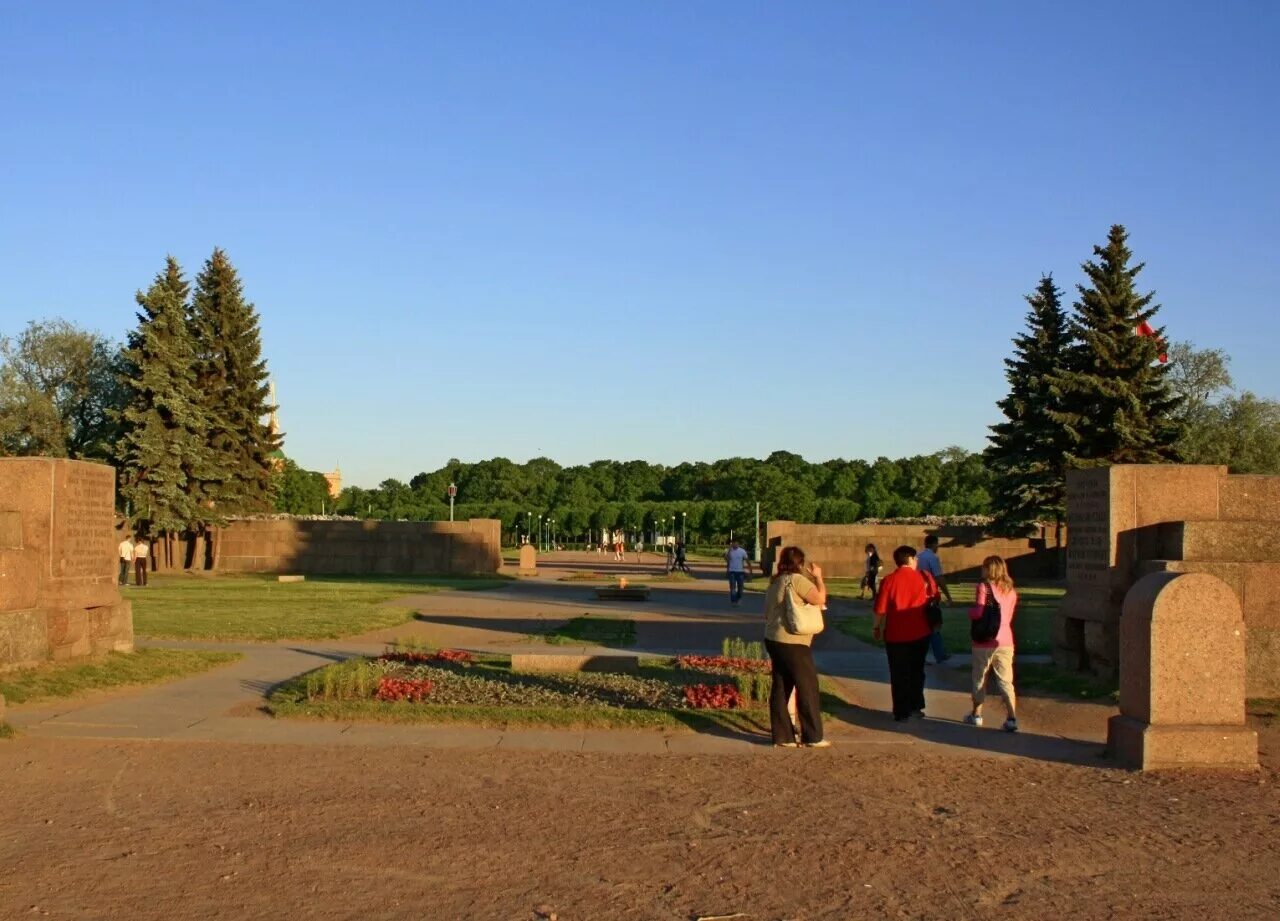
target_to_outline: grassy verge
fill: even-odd
[[[23,704],[49,699],[71,697],[88,691],[158,683],[195,674],[240,658],[240,653],[206,651],[145,648],[132,653],[110,653],[104,657],[82,662],[49,664],[0,673],[0,692],[10,704]]]
[[[16,737],[16,730],[11,725],[6,722],[0,721],[0,740],[8,740]]]
[[[567,674],[512,674],[507,657],[481,657],[468,664],[402,671],[406,675],[427,675],[444,686],[432,691],[442,702],[378,701],[371,690],[382,667],[367,658],[334,664],[294,679],[277,689],[269,698],[269,710],[278,717],[406,723],[459,724],[498,728],[518,727],[730,730],[739,732],[768,733],[769,719],[766,702],[768,679],[755,683],[757,692],[746,708],[726,710],[696,709],[675,705],[686,683],[735,684],[734,675],[683,671],[670,659],[644,658],[637,675]],[[822,683],[822,710],[831,719],[847,706],[833,685]],[[480,696],[502,698],[501,702],[470,703],[464,698],[478,687]]]
[[[130,587],[124,591],[133,604],[135,630],[138,635],[179,638],[237,640],[329,639],[358,634],[401,624],[413,618],[411,608],[385,604],[396,598],[451,589],[476,590],[508,585],[509,577],[442,578],[310,577],[302,583],[280,583],[271,575],[244,575],[209,577],[186,575],[157,575],[147,588]]]
[[[1015,644],[1019,652],[1027,654],[1045,654],[1051,651],[1051,636],[1053,617],[1066,590],[1058,586],[1030,586],[1019,586],[1019,602],[1014,621]],[[967,650],[970,646],[970,623],[966,612],[974,601],[975,585],[963,584],[951,587],[952,595],[958,606],[944,607],[942,632],[948,649],[952,651]],[[873,619],[870,615],[870,602],[864,602],[866,616],[845,617],[837,626],[842,632],[868,643],[872,642]]]
[[[1018,664],[1015,673],[1016,689],[1020,692],[1027,690],[1036,690],[1071,697],[1077,699],[1118,701],[1118,687],[1115,682],[1103,680],[1089,674],[1067,670],[1048,664]]]
[[[629,647],[636,642],[635,620],[585,614],[549,631],[540,637],[546,642],[555,645],[596,645],[620,647]]]

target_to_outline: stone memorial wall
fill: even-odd
[[[1204,572],[1218,577],[1231,587],[1241,604],[1246,631],[1247,687],[1251,697],[1280,694],[1280,477],[1229,475],[1225,467],[1178,465],[1120,465],[1069,472],[1067,504],[1067,593],[1054,626],[1054,656],[1060,665],[1115,677],[1119,665],[1120,619],[1126,593],[1144,575],[1160,572]]]
[[[1015,578],[1056,578],[1060,567],[1062,550],[1052,529],[1035,538],[990,538],[977,526],[949,526],[858,524],[846,525],[800,524],[784,520],[768,521],[762,563],[766,572],[770,572],[777,553],[785,546],[798,545],[805,551],[807,561],[818,563],[829,577],[859,578],[864,574],[865,545],[875,544],[884,566],[882,575],[893,571],[892,552],[897,546],[908,545],[920,550],[927,535],[936,534],[939,538],[939,556],[947,576],[976,581],[983,558],[997,554],[1008,560]]]
[[[115,528],[114,503],[115,474],[111,467],[87,462],[44,458],[0,458],[0,668],[55,659],[59,660],[111,651],[130,651],[134,645],[130,604],[121,599],[117,584],[116,546],[120,537]]]
[[[502,567],[499,520],[479,519],[453,522],[435,521],[415,522],[306,519],[237,519],[218,530],[215,569],[225,572],[242,572],[365,575],[466,575],[495,573]],[[203,568],[205,554],[202,547],[194,554],[184,540],[179,542],[171,564],[178,567],[193,559],[195,568]],[[169,558],[158,553],[155,565],[164,566]]]

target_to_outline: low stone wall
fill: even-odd
[[[234,520],[217,532],[216,570],[226,572],[376,575],[471,575],[497,572],[501,567],[500,522],[489,518],[452,522],[421,522],[288,519]],[[193,556],[183,540],[172,562],[177,567],[193,557],[199,567],[206,555],[202,547]],[[158,554],[157,565],[164,566],[164,554]]]
[[[115,472],[109,467],[94,463],[48,458],[0,458],[0,668],[133,649],[131,606],[121,598],[118,588],[114,496]]]
[[[1052,579],[1056,577],[1065,557],[1052,530],[1035,538],[1011,539],[985,536],[981,528],[973,526],[888,525],[883,524],[811,525],[782,520],[768,522],[762,562],[766,572],[771,572],[774,559],[783,546],[798,545],[805,551],[807,561],[819,563],[827,576],[860,578],[864,573],[866,544],[875,544],[884,564],[882,575],[893,571],[892,552],[897,546],[908,545],[920,550],[927,535],[936,534],[939,538],[939,556],[947,577],[976,582],[983,558],[993,555],[1002,556],[1009,562],[1014,578]]]

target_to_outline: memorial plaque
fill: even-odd
[[[79,579],[111,576],[115,557],[114,472],[106,466],[78,464],[66,467],[60,486],[53,494],[51,535],[53,552],[50,556],[51,576],[56,579]]]
[[[1111,516],[1110,471],[1102,470],[1075,473],[1068,478],[1067,527],[1069,536],[1067,552],[1067,573],[1069,582],[1072,586],[1105,588],[1108,571],[1113,564],[1113,533]]]

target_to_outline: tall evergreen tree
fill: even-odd
[[[196,391],[193,346],[187,324],[187,297],[190,289],[175,258],[168,256],[166,266],[146,292],[137,292],[139,326],[130,335],[123,356],[126,401],[120,416],[122,434],[115,451],[120,467],[121,497],[128,502],[132,517],[159,531],[181,531],[200,515],[198,498],[193,487],[206,470],[205,420]]]
[[[1061,524],[1065,511],[1065,471],[1070,443],[1065,429],[1051,414],[1062,409],[1050,381],[1059,370],[1069,345],[1068,316],[1061,303],[1061,293],[1050,274],[1042,277],[1033,294],[1025,296],[1030,308],[1026,318],[1027,330],[1014,339],[1014,356],[1004,361],[1010,392],[997,403],[1006,420],[993,426],[985,456],[998,484],[992,495],[994,532],[1012,535],[1027,534],[1037,522],[1051,521]]]
[[[197,277],[190,312],[190,324],[196,349],[196,383],[209,424],[207,441],[211,451],[210,477],[202,484],[202,491],[212,503],[210,521],[230,515],[266,511],[272,507],[272,475],[281,438],[264,421],[274,408],[268,403],[269,388],[266,363],[262,356],[259,321],[254,305],[245,300],[240,278],[224,251],[216,248]]]
[[[1094,247],[1095,260],[1082,264],[1089,284],[1078,286],[1080,296],[1069,326],[1073,341],[1067,350],[1060,371],[1051,377],[1051,387],[1061,405],[1049,415],[1063,427],[1069,442],[1068,464],[1077,468],[1115,463],[1157,463],[1176,460],[1179,428],[1173,414],[1179,402],[1166,381],[1167,366],[1157,363],[1163,330],[1156,329],[1154,336],[1140,335],[1137,328],[1151,320],[1160,308],[1152,303],[1155,293],[1138,294],[1134,283],[1144,264],[1129,266],[1131,255],[1124,226],[1112,225],[1106,246]]]

